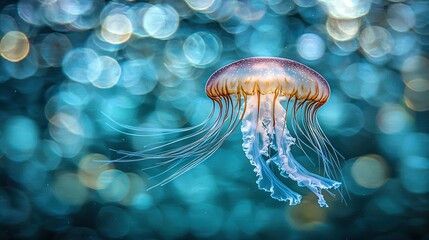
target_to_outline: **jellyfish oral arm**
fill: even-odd
[[[272,162],[277,166],[282,176],[293,180],[297,182],[299,186],[304,186],[311,190],[318,198],[318,202],[321,207],[328,207],[321,191],[333,188],[337,189],[342,183],[308,172],[293,156],[290,150],[296,140],[290,134],[286,126],[286,111],[277,99],[273,104],[273,97],[269,95],[254,95],[247,98],[247,110],[244,115],[241,129],[243,136],[243,148],[247,157],[255,168],[255,171],[258,177],[257,183],[259,188],[264,190],[270,192],[272,197],[281,201],[289,201],[290,205],[299,204],[301,197],[299,194],[291,190],[278,179],[271,170],[269,166]],[[263,159],[264,154],[268,160]],[[269,152],[270,148],[274,151]]]
[[[299,186],[305,186],[313,192],[318,198],[318,202],[321,207],[328,207],[328,206],[322,194],[323,189],[327,190],[332,188],[336,189],[340,187],[341,183],[312,173],[307,170],[297,161],[296,161],[291,152],[291,146],[294,144],[295,140],[290,134],[286,126],[287,125],[279,124],[275,126],[275,139],[278,150],[278,154],[273,157],[273,161],[278,167],[282,176],[288,177],[297,182]],[[286,111],[279,102],[275,102],[276,122],[284,124]]]
[[[257,96],[248,96],[246,111],[242,120],[241,130],[243,137],[243,143],[242,145],[246,156],[250,161],[251,164],[255,167],[254,171],[258,178],[256,182],[260,190],[261,189],[271,193],[272,198],[282,201],[289,201],[289,205],[295,205],[300,203],[302,196],[291,190],[280,181],[276,177],[269,167],[269,161],[264,160],[263,155],[268,156],[268,144],[271,140],[272,132],[271,133],[264,130],[263,124],[257,109],[259,100]],[[269,119],[263,119],[265,120],[264,124],[270,124]]]

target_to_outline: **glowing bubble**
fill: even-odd
[[[94,13],[95,14],[85,15],[80,15],[78,19],[77,19],[69,25],[78,30],[86,30],[96,28],[98,25],[99,27],[99,20],[98,15]]]
[[[204,11],[208,9],[216,2],[219,2],[215,0],[185,0],[188,6],[194,10],[199,11]]]
[[[273,0],[272,0],[267,1],[267,2],[272,11],[280,15],[284,15],[290,12],[295,9],[295,4],[291,1]]]
[[[306,8],[315,6],[318,3],[317,0],[293,0],[295,3],[297,5],[301,7],[302,7]]]
[[[371,189],[380,187],[386,182],[388,173],[387,172],[387,166],[383,158],[377,155],[369,155],[360,157],[353,163],[351,171],[352,176],[356,183],[363,187]]]
[[[98,78],[101,73],[103,65],[98,56],[94,51],[88,48],[76,48],[68,53],[65,57],[62,63],[63,70],[66,75],[71,79],[78,82],[83,83],[87,83],[94,80]]]
[[[112,168],[112,165],[107,165],[103,163],[97,162],[97,160],[109,159],[105,156],[100,154],[92,153],[94,154],[89,154],[85,156],[80,160],[79,165],[78,176],[81,183],[90,188],[95,189],[99,189],[106,187],[98,181],[98,179],[101,173]]]
[[[317,35],[312,33],[307,33],[309,34],[304,34],[298,39],[297,46],[297,50],[300,55],[305,59],[310,60],[316,60],[322,57],[325,51],[325,45],[322,39]]]
[[[2,57],[9,61],[14,62],[18,62],[25,58],[28,54],[30,49],[30,45],[26,35],[24,33],[17,31],[10,31],[3,36],[0,42],[0,53]]]
[[[390,26],[395,30],[399,32],[405,32],[407,31],[414,26],[416,20],[415,19],[415,14],[411,8],[411,7],[405,4],[399,3],[390,5],[389,6],[387,13],[387,21]]]
[[[67,36],[60,33],[49,33],[43,40],[40,46],[40,54],[49,66],[58,67],[60,66],[62,61],[64,57],[72,48],[71,42]]]
[[[424,92],[429,90],[429,79],[420,78],[417,78],[410,80],[407,82],[406,83],[407,88],[408,88],[413,91],[418,92]]]
[[[341,41],[346,41],[351,39],[355,37],[357,34],[359,30],[361,23],[362,22],[358,19],[351,19],[347,20],[343,19],[337,19],[329,17],[326,24],[326,29],[330,36],[336,40]]]
[[[153,6],[154,5],[152,5],[148,3],[142,2],[140,3],[132,4],[131,11],[132,16],[130,18],[134,20],[132,21],[131,21],[133,28],[133,33],[138,36],[141,37],[145,37],[149,36],[149,35],[144,28],[143,24],[144,18],[144,16],[147,10]]]
[[[356,38],[353,38],[347,41],[340,41],[333,39],[333,44],[331,44],[328,42],[327,46],[332,53],[338,56],[347,56],[359,49],[360,46]]]
[[[66,104],[73,106],[73,108],[81,110],[91,99],[88,88],[85,87],[85,86],[78,83],[72,82],[67,83],[69,84],[64,84],[64,91],[60,92],[57,96]]]
[[[97,52],[102,52],[106,51],[109,52],[114,53],[126,47],[126,44],[112,44],[111,42],[107,42],[100,33],[101,32],[93,32],[89,38],[87,39],[86,46],[88,48],[90,48]]]
[[[429,73],[429,60],[423,56],[417,55],[413,55],[404,59],[401,69],[402,75],[402,79],[406,85],[404,93],[404,101],[407,107],[415,111],[425,111],[429,110],[429,78],[427,77]]]
[[[408,108],[409,108],[415,111],[425,111],[429,110],[429,79],[417,79],[415,80],[411,80],[406,86],[404,93],[404,102]],[[417,88],[420,87],[422,88]]]
[[[37,146],[39,142],[39,130],[36,124],[33,120],[23,116],[15,116],[8,119],[5,123],[5,128],[2,134],[3,139],[1,148],[3,148],[11,159],[17,161],[21,161],[27,158],[23,158],[26,154],[30,154],[34,151]]]
[[[345,102],[342,98],[340,98],[333,94],[330,99],[331,104],[329,104],[323,109],[319,113],[320,121],[327,127],[328,131],[337,135],[352,136],[356,134],[363,128],[365,119],[364,115],[362,111],[357,105],[350,103]]]
[[[223,29],[229,33],[234,34],[242,33],[243,32],[249,27],[250,23],[249,19],[251,18],[251,14],[249,9],[246,4],[240,1],[236,1],[228,5],[224,6],[226,7],[233,8],[229,10],[233,10],[232,15],[226,19],[222,22],[220,24]],[[225,9],[227,8],[223,8],[221,9]],[[226,10],[227,14],[228,10]]]
[[[263,2],[259,1],[248,1],[244,2],[238,2],[239,6],[239,8],[235,9],[235,14],[240,18],[246,21],[252,22],[256,22],[262,19],[264,16],[266,12],[266,6]]]
[[[296,229],[312,229],[322,224],[326,221],[326,215],[327,213],[325,209],[319,208],[317,204],[314,204],[314,200],[315,200],[313,196],[308,196],[310,199],[303,200],[301,204],[296,206],[293,208],[289,208],[287,212],[287,219],[290,224]]]
[[[402,79],[406,85],[404,93],[404,102],[407,107],[415,111],[425,111],[429,110],[429,78],[427,77],[429,73],[429,60],[422,56],[417,55],[413,55],[405,59],[403,63],[401,68],[402,74]]]
[[[141,73],[141,68],[143,68],[145,64],[140,60],[132,60],[128,61],[125,61],[121,63],[122,75],[121,73],[120,81],[120,85],[124,87],[134,87],[138,84],[140,83]]]
[[[75,173],[67,172],[68,173],[63,173],[57,176],[53,184],[53,192],[56,197],[61,201],[67,204],[72,205],[82,205],[86,201],[88,194],[87,189],[79,182],[79,178]]]
[[[233,16],[226,21],[220,23],[221,27],[227,32],[231,34],[235,35],[239,34],[243,32],[249,27],[247,23],[243,22],[235,16]]]
[[[155,38],[166,39],[172,35],[176,32],[179,24],[179,16],[175,9],[168,5],[157,5],[149,8],[144,16],[143,23],[144,28],[149,35]]]
[[[114,86],[118,81],[121,74],[121,68],[118,62],[113,58],[106,56],[102,56],[98,59],[101,63],[102,67],[100,68],[101,72],[101,74],[96,78],[94,78],[90,80],[93,85],[99,88],[110,88]],[[95,62],[96,65],[99,62]],[[92,68],[92,66],[89,67]]]
[[[55,0],[48,4],[45,4],[44,7],[40,8],[43,11],[41,11],[48,23],[50,25],[54,26],[58,24],[62,25],[69,24],[73,22],[77,19],[77,15],[73,14],[70,13],[66,11],[60,6],[60,2]]]
[[[39,14],[39,8],[40,4],[38,1],[28,0],[20,0],[17,5],[17,11],[19,16],[26,22],[30,24],[38,26],[43,24],[42,19],[43,15]]]
[[[140,209],[145,209],[151,206],[152,204],[152,199],[151,197],[146,190],[147,188],[146,184],[140,176],[136,174],[132,173],[127,173],[130,185],[129,190],[126,196],[121,202],[121,204],[136,207]],[[141,203],[140,200],[144,200]]]
[[[101,35],[104,40],[112,44],[120,44],[125,42],[129,40],[132,34],[133,30],[132,24],[130,20],[126,15],[122,14],[114,14],[106,17],[102,24]]]
[[[328,7],[326,9],[328,14],[333,17],[339,19],[353,19],[365,16],[370,11],[372,2],[369,0],[341,0],[337,1],[327,0],[318,0],[323,3]]]
[[[84,14],[92,10],[94,3],[94,1],[78,0],[58,0],[59,5],[62,10],[70,14],[75,15],[79,15]]]
[[[250,24],[249,20],[252,20],[252,14],[251,10],[248,6],[247,2],[239,1],[237,1],[237,5],[235,7],[234,11],[234,15],[237,19],[238,20],[247,25],[248,24]]]
[[[133,207],[140,210],[147,209],[153,207],[153,203],[154,201],[152,197],[147,193],[139,193],[134,196],[131,203],[129,204]]]
[[[186,57],[191,63],[197,66],[203,67],[212,63],[219,58],[221,50],[221,45],[220,40],[213,35],[209,33],[205,32],[198,32],[189,36],[186,40],[183,46],[183,50]]]
[[[206,15],[209,18],[217,21],[222,22],[230,18],[234,15],[235,6],[238,2],[235,0],[231,0],[229,1],[217,1],[207,9],[203,11]]]
[[[380,109],[377,115],[377,124],[380,130],[384,133],[388,134],[392,134],[397,133],[403,131],[406,127],[410,125],[412,120],[411,116],[400,105],[392,104],[386,104]]]
[[[357,99],[365,99],[370,100],[374,98],[378,97],[378,92],[376,91],[380,82],[380,78],[378,76],[378,69],[373,65],[366,63],[353,63],[346,68],[343,72],[340,77],[341,80],[340,85],[344,93],[346,93],[349,97]]]
[[[427,79],[427,76],[429,76],[429,59],[423,56],[419,55],[412,55],[404,59],[401,67],[402,79],[407,85],[409,81],[420,78],[423,79]]]
[[[197,124],[205,120],[206,117],[209,113],[210,106],[211,102],[208,100],[204,98],[194,98],[192,102],[187,109],[186,114],[192,124]]]
[[[393,33],[394,45],[391,52],[394,55],[400,56],[405,55],[416,49],[417,44],[418,44],[416,35],[413,32],[409,31],[408,32],[402,33]]]
[[[78,14],[77,20],[76,18],[71,24],[71,26],[79,30],[83,30],[92,29],[98,27],[100,24],[100,14],[104,8],[106,3],[102,0],[94,0],[92,1],[82,1],[78,4],[81,5],[81,4],[86,6],[83,14]],[[76,9],[72,11],[81,11],[83,10]],[[90,6],[92,6],[88,9],[86,8]]]
[[[122,73],[120,79],[121,85],[128,89],[129,92],[135,95],[143,95],[148,93],[152,91],[155,87],[158,81],[158,76],[156,68],[152,61],[146,60],[132,60],[121,63]]]
[[[190,63],[186,57],[184,51],[183,47],[184,41],[175,39],[173,40],[169,40],[166,45],[164,49],[165,58],[165,67],[172,73],[179,77],[186,79],[195,79],[195,69]]]
[[[371,57],[376,58],[382,57],[389,53],[392,49],[393,45],[393,40],[389,32],[384,28],[376,26],[371,26],[363,29],[359,36],[359,40],[361,47],[367,55]]]
[[[103,199],[107,202],[119,202],[123,200],[126,196],[129,190],[129,180],[127,175],[123,172],[115,169],[110,169],[112,170],[107,170],[102,172],[98,177],[97,181],[97,185],[101,187],[98,190],[98,192]]]
[[[70,145],[77,143],[81,143],[83,138],[84,134],[81,123],[78,119],[78,117],[72,114],[64,112],[56,112],[49,120],[49,131],[52,138],[58,142],[63,144]]]

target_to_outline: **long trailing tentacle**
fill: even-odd
[[[344,177],[341,171],[340,160],[344,158],[333,146],[325,134],[322,130],[318,121],[316,117],[317,110],[323,105],[319,103],[313,105],[311,109],[309,108],[306,112],[307,123],[306,126],[309,126],[313,135],[314,140],[319,142],[321,147],[324,151],[326,153],[321,161],[324,163],[326,175],[331,174],[333,178],[338,179],[344,180]],[[344,195],[344,191],[350,198],[347,188],[347,186],[343,180],[342,188],[339,192],[343,201],[346,202]],[[326,172],[326,169],[330,170],[332,172]],[[329,165],[325,164],[329,163]]]
[[[315,166],[310,155],[310,152],[314,152],[317,158],[321,164],[318,164],[320,173],[322,171],[327,178],[341,180],[343,177],[340,168],[339,158],[342,157],[332,145],[322,130],[317,120],[316,116],[317,110],[324,104],[319,102],[307,100],[299,100],[293,99],[292,104],[289,100],[286,106],[287,110],[289,103],[291,106],[291,120],[289,124],[292,130],[293,135],[296,139],[296,145],[307,157]],[[345,201],[343,193],[341,189],[338,189],[341,199]],[[344,183],[342,186],[346,192],[348,191]],[[328,192],[333,195],[329,190]]]
[[[109,127],[119,132],[123,133],[127,135],[138,136],[160,136],[170,134],[180,133],[194,130],[199,128],[203,128],[209,121],[214,113],[212,110],[210,114],[204,121],[197,125],[190,127],[177,129],[177,128],[170,129],[162,128],[151,128],[139,127],[120,123],[111,118],[107,113],[101,112],[108,120],[106,123]]]
[[[164,129],[157,133],[157,129],[135,127],[118,123],[109,118],[110,122],[109,126],[116,130],[131,136],[144,137],[151,137],[162,136],[167,137],[172,136],[172,139],[150,144],[140,151],[136,151],[114,150],[117,154],[121,155],[119,158],[102,162],[110,163],[127,162],[138,162],[143,166],[142,170],[157,170],[158,172],[151,177],[159,180],[153,187],[164,185],[191,169],[209,157],[220,147],[225,140],[234,130],[238,126],[240,118],[241,98],[238,94],[238,97],[227,96],[214,100],[212,110],[207,119],[201,123],[195,126],[181,129]],[[172,134],[184,134],[184,136],[174,139]]]
[[[328,206],[322,194],[322,190],[337,189],[341,184],[340,182],[314,174],[304,168],[294,157],[291,152],[291,147],[295,144],[295,139],[285,127],[287,125],[276,125],[274,132],[275,137],[274,139],[278,150],[276,155],[272,156],[270,160],[277,165],[282,176],[289,178],[297,182],[299,186],[305,186],[315,194],[318,198],[318,202],[321,207],[326,207]],[[270,111],[276,111],[276,122],[286,122],[286,111],[280,103],[276,102],[275,108]],[[294,104],[294,110],[298,109],[295,106],[304,106],[301,104]],[[296,127],[305,133],[300,126]],[[297,119],[291,119],[295,121]]]
[[[219,131],[215,131],[213,134],[213,141],[204,141],[206,145],[201,145],[198,153],[195,153],[193,159],[190,161],[185,158],[180,160],[176,158],[169,161],[177,161],[173,166],[154,177],[157,177],[166,174],[180,163],[180,161],[185,161],[186,163],[173,173],[163,180],[151,188],[164,185],[196,166],[203,161],[209,157],[221,146],[223,142],[234,130],[237,126],[239,122],[238,114],[239,108],[239,104],[232,104],[232,97],[225,97],[224,101],[228,107],[226,108],[223,120],[219,122],[220,126]],[[224,125],[228,120],[228,124],[224,131],[220,131],[224,126]],[[230,106],[235,106],[231,109]]]

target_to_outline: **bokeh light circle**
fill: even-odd
[[[100,74],[96,77],[90,77],[90,80],[91,84],[98,88],[110,88],[114,86],[115,86],[118,81],[121,74],[121,68],[119,64],[114,58],[106,56],[100,56],[97,61],[92,61],[90,65],[89,64],[89,69],[95,69],[100,68]],[[100,62],[101,63],[101,67],[99,68],[99,67]],[[92,76],[93,74],[89,75]]]
[[[381,187],[385,183],[387,179],[387,166],[383,158],[379,156],[375,155],[369,155],[360,157],[354,162],[351,170],[352,176],[356,183],[363,187],[372,189]]]
[[[11,31],[7,33],[1,38],[0,45],[0,53],[2,57],[9,61],[14,62],[18,62],[25,58],[28,54],[30,50],[30,45],[27,37],[24,33],[17,31]]]
[[[191,62],[193,65],[203,67],[212,63],[219,58],[220,53],[222,48],[220,41],[213,35],[209,33],[205,32],[198,32],[189,36],[184,43],[183,48],[184,53],[189,62]]]
[[[64,73],[71,79],[77,82],[82,83],[88,83],[95,80],[99,77],[101,73],[103,68],[103,64],[100,59],[98,55],[94,50],[87,48],[76,48],[68,53],[64,58],[62,65]]]
[[[143,24],[144,28],[149,35],[155,38],[166,39],[172,35],[176,32],[179,24],[179,16],[175,9],[168,5],[154,5],[149,8],[144,15]]]
[[[322,57],[325,51],[325,45],[323,41],[318,35],[312,33],[302,34],[301,36],[298,40],[297,44],[297,48],[298,52],[302,58],[309,60],[316,60]]]
[[[130,20],[126,15],[122,14],[113,14],[107,16],[104,20],[102,24],[101,33],[103,40],[112,44],[120,44],[125,42],[129,40],[133,32],[132,24]]]

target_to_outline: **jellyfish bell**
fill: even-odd
[[[157,129],[139,128],[120,124],[116,122],[114,128],[127,134],[146,137],[162,135],[166,137],[179,133],[183,136],[158,143],[136,152],[124,151],[116,151],[123,156],[109,162],[120,162],[141,161],[146,164],[146,170],[156,169],[158,173],[153,177],[161,179],[154,187],[166,184],[197,165],[212,155],[241,123],[242,145],[245,155],[253,166],[257,177],[256,183],[260,189],[270,192],[272,198],[294,205],[301,203],[301,195],[287,187],[272,170],[271,166],[276,167],[281,176],[293,180],[301,187],[306,187],[318,197],[318,202],[321,207],[328,207],[322,191],[326,190],[329,194],[331,189],[339,189],[341,183],[335,180],[339,178],[339,156],[321,129],[316,117],[317,110],[329,99],[330,89],[326,80],[318,73],[305,65],[288,59],[267,57],[258,57],[239,60],[223,67],[212,74],[206,85],[206,95],[213,100],[213,108],[207,119],[197,126],[180,129]],[[299,163],[292,154],[292,147],[296,148],[309,157],[315,155],[323,170],[323,176],[310,172]]]
[[[223,67],[212,74],[206,85],[206,92],[207,96],[213,99],[227,95],[236,94],[255,95],[259,94],[263,95],[276,93],[281,96],[290,97],[294,97],[299,100],[304,99],[325,103],[328,99],[330,94],[330,90],[326,80],[317,72],[302,64],[288,59],[259,57],[260,58],[249,58],[240,60]]]

